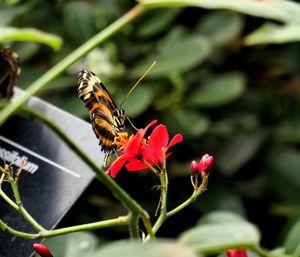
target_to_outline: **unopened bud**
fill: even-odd
[[[198,165],[196,161],[194,159],[191,163],[190,169],[193,175],[197,175],[198,173]]]
[[[33,248],[37,254],[38,253],[41,257],[53,257],[53,256],[49,250],[48,247],[42,244],[36,244],[38,243],[34,244],[33,243]]]
[[[248,257],[247,254],[246,249],[229,249],[231,250],[227,250],[226,253],[227,257]]]
[[[214,164],[214,160],[213,156],[208,155],[210,154],[205,154],[201,159],[198,165],[198,168],[201,174],[206,173],[212,168]]]

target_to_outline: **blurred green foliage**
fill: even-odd
[[[49,85],[41,97],[78,116],[87,119],[87,113],[76,93],[76,73],[82,66],[93,70],[101,79],[119,103],[148,66],[156,59],[157,64],[122,106],[137,127],[143,127],[153,118],[167,124],[171,133],[182,133],[185,139],[184,143],[174,149],[176,158],[172,159],[170,173],[173,177],[170,182],[169,205],[176,206],[192,191],[189,182],[189,164],[191,160],[200,158],[206,152],[216,156],[216,168],[212,171],[208,192],[188,210],[174,218],[161,231],[161,236],[176,237],[181,231],[194,225],[196,220],[204,213],[219,209],[237,212],[259,226],[262,233],[263,246],[274,247],[285,243],[290,251],[300,246],[295,240],[299,234],[300,192],[300,55],[299,40],[299,15],[289,15],[287,24],[275,24],[260,18],[223,10],[206,10],[198,8],[176,8],[153,9],[110,40],[90,53]],[[33,42],[3,42],[2,46],[9,46],[20,55],[22,72],[18,86],[24,88],[73,50],[126,12],[134,3],[128,0],[60,1],[3,1],[0,10],[0,32],[8,27],[38,29],[64,39],[60,50],[55,52],[48,46]],[[110,197],[108,192],[95,183],[90,188],[61,225],[86,222],[118,215],[120,210]],[[150,189],[156,182],[144,173],[132,174],[124,173],[116,180],[154,214],[156,205],[152,204],[158,199],[158,194]],[[108,238],[122,238],[127,231],[117,230],[113,233],[105,232],[102,236]],[[266,17],[273,19],[276,14],[270,12]],[[214,9],[219,8],[211,0]],[[258,11],[250,8],[249,13]],[[294,229],[287,232],[295,224]]]

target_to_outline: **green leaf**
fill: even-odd
[[[53,48],[55,51],[59,50],[61,46],[63,41],[62,40],[59,36],[41,31],[36,29],[30,28],[24,28],[20,29],[12,27],[0,27],[0,42],[15,41],[28,41],[42,43],[47,45]]]
[[[180,9],[156,9],[148,13],[143,17],[141,19],[139,22],[136,32],[137,36],[142,37],[149,37],[154,35],[162,31],[167,28],[167,27],[174,19],[178,13]]]
[[[223,12],[215,12],[208,15],[203,19],[199,25],[199,32],[204,35],[210,38],[216,46],[221,46],[225,45],[229,43],[236,37],[240,34],[244,24],[242,16],[236,13],[221,11]]]
[[[86,232],[79,232],[46,239],[43,243],[48,246],[54,256],[75,257],[79,257],[86,256],[94,252],[98,242],[97,238],[92,233]]]
[[[24,6],[9,7],[9,8],[0,6],[0,26],[4,26],[7,25],[15,18],[19,15],[25,12],[26,11]]]
[[[272,23],[265,23],[258,29],[249,35],[244,39],[244,43],[245,45],[268,44],[282,44],[290,42],[300,41],[300,25],[296,24],[292,24],[280,25]]]
[[[177,131],[183,134],[184,136],[189,137],[196,137],[202,135],[208,128],[210,124],[210,121],[206,116],[194,111],[188,110],[179,110],[174,112],[170,113],[165,117],[166,123],[170,128],[174,128],[174,131]]]
[[[298,150],[291,148],[278,148],[268,153],[266,164],[269,171],[268,175],[269,187],[274,191],[282,198],[299,204],[300,184],[300,174],[299,170],[300,164],[300,153]]]
[[[126,111],[126,115],[131,118],[137,117],[138,116],[146,110],[151,105],[152,101],[154,95],[152,90],[147,87],[143,83],[143,85],[135,89],[129,97],[124,103],[122,107]]]
[[[219,76],[211,80],[201,87],[195,90],[192,95],[188,100],[188,103],[195,106],[206,107],[206,108],[211,107],[218,107],[228,103],[236,99],[241,96],[244,92],[246,87],[246,83],[244,75],[238,72],[234,72]]]
[[[76,93],[70,97],[64,98],[66,97],[57,96],[59,97],[49,98],[49,99],[51,103],[77,116],[82,117],[86,117],[88,113],[87,114],[87,110],[82,104],[82,103]]]
[[[214,224],[225,223],[243,221],[244,219],[244,218],[237,214],[232,212],[226,211],[215,211],[203,216],[197,223],[197,225],[201,225]]]
[[[299,256],[300,246],[300,220],[299,219],[289,232],[286,238],[284,243],[285,249],[286,254],[292,254],[296,256]]]
[[[149,8],[158,7],[192,6],[204,8],[209,9],[227,9],[246,14],[276,20],[289,23],[296,23],[300,24],[300,5],[296,2],[285,0],[266,1],[248,0],[239,1],[225,0],[139,0],[142,4]]]
[[[260,238],[260,234],[257,228],[252,224],[248,222],[233,216],[230,218],[228,218],[228,213],[224,212],[223,215],[220,211],[217,218],[215,213],[212,215],[215,217],[209,217],[210,215],[205,217],[206,222],[204,221],[200,221],[200,225],[196,226],[196,227],[186,231],[179,237],[179,242],[183,244],[191,247],[198,252],[205,254],[215,254],[226,250],[230,248],[245,248],[252,247],[256,246],[259,242]]]
[[[218,167],[224,174],[231,175],[236,172],[252,158],[253,158],[263,144],[265,140],[265,133],[261,132],[247,132],[245,133],[241,133],[233,136],[225,143],[225,147],[221,150],[216,158]]]
[[[168,257],[172,256],[181,257],[195,257],[199,256],[194,253],[190,248],[179,244],[173,241],[169,240],[158,240],[144,244],[139,241],[135,241],[123,240],[111,244],[102,248],[98,251],[88,257],[117,257],[115,256],[130,257],[136,256],[143,257]]]
[[[84,42],[94,35],[96,32],[94,17],[90,4],[83,2],[73,2],[68,4],[64,8],[64,24],[67,29],[67,31],[74,41],[79,44]]]
[[[292,119],[284,122],[282,122],[275,128],[274,139],[276,142],[285,143],[299,143],[300,141],[300,123]]]
[[[153,61],[157,61],[156,65],[147,76],[150,77],[163,77],[167,76],[172,73],[179,72],[183,72],[189,70],[195,66],[200,64],[207,59],[210,55],[212,50],[210,41],[208,41],[205,37],[198,35],[193,35],[182,38],[175,43],[162,48],[158,53],[152,55],[147,59],[137,64],[132,70],[132,76],[139,76],[150,66]]]

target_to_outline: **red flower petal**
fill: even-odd
[[[158,149],[161,153],[161,148],[167,146],[169,139],[169,135],[167,129],[165,125],[163,125],[161,124],[154,128],[150,136],[149,142],[149,146],[150,148],[154,148],[157,152]]]
[[[128,160],[128,155],[124,154],[124,155],[119,156],[112,164],[109,168],[108,170],[107,168],[106,174],[110,174],[113,178],[116,176],[123,166]]]
[[[129,163],[125,165],[126,169],[131,172],[134,171],[138,171],[143,170],[148,168],[149,167],[140,160],[134,160]]]
[[[149,164],[153,166],[153,165],[157,165],[161,164],[162,160],[162,153],[161,149],[152,148],[148,147],[142,147],[141,149],[141,153],[143,157]]]
[[[149,128],[150,127],[157,123],[157,120],[154,120],[148,124],[145,129],[139,129],[137,133],[133,138],[128,144],[125,148],[123,152],[125,152],[135,154],[138,152],[140,145],[141,147],[142,140],[143,140],[146,133]]]
[[[172,139],[169,144],[168,147],[169,148],[176,144],[181,142],[183,141],[183,137],[182,134],[176,134]]]

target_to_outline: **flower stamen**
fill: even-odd
[[[127,132],[119,132],[114,138],[114,144],[116,145],[118,153],[119,152],[120,152],[124,150],[126,146],[131,140],[133,136],[132,134],[129,138]]]

